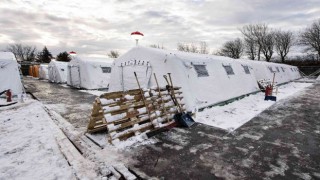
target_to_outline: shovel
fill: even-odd
[[[178,105],[178,113],[174,115],[174,118],[176,122],[184,127],[191,127],[195,122],[191,116],[190,115],[190,114],[184,112],[181,106],[177,100],[174,93],[173,85],[171,75],[171,73],[168,73],[171,85],[169,83],[166,76],[164,76],[168,84],[168,87],[172,86],[171,87],[171,95],[170,95],[173,100],[174,98],[174,102],[177,107]],[[169,89],[168,90],[169,92]]]

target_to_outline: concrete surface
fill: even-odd
[[[134,161],[128,165],[137,171],[135,172],[143,172],[149,176],[164,179],[279,179],[320,179],[320,83],[310,87],[303,91],[296,94],[285,100],[280,101],[232,133],[202,124],[197,124],[190,129],[182,129],[176,128],[169,132],[157,135],[158,143],[151,145],[140,146],[132,148],[126,150],[127,155],[133,157]]]
[[[84,132],[87,126],[92,108],[92,104],[96,96],[67,87],[66,85],[51,83],[45,80],[39,80],[29,77],[24,77],[24,84],[29,92],[33,93],[35,96],[49,108],[54,111],[58,113],[64,118],[68,121],[79,131]]]

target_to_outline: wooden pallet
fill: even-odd
[[[124,140],[136,135],[170,125],[174,122],[173,116],[178,112],[178,107],[175,105],[170,93],[166,88],[160,88],[160,94],[158,89],[143,90],[145,102],[139,89],[135,89],[124,92],[116,92],[106,93],[95,99],[89,123],[86,131],[90,133],[99,132],[107,132],[109,142],[111,143],[115,140]],[[182,103],[183,97],[179,87],[174,87],[174,93],[178,102],[183,106],[185,105]]]

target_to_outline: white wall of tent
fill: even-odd
[[[79,81],[86,77],[99,80],[92,84],[100,86],[96,88],[92,85],[80,87],[82,88],[93,89],[104,88],[105,84],[109,84],[109,91],[121,91],[131,89],[138,88],[133,72],[136,72],[139,80],[143,88],[149,88],[157,86],[152,73],[157,75],[160,86],[166,85],[166,82],[162,76],[168,73],[172,73],[173,82],[175,86],[181,86],[185,99],[184,99],[187,109],[191,111],[243,95],[258,91],[257,80],[266,79],[271,80],[275,71],[275,80],[278,84],[288,82],[297,79],[301,77],[297,67],[283,64],[270,63],[262,61],[240,60],[236,60],[225,57],[210,55],[187,53],[183,52],[142,47],[135,47],[117,59],[112,64],[112,69],[110,75],[110,68],[108,68],[108,76],[101,79],[109,82],[102,82],[98,77],[102,77],[103,67],[109,67],[111,65],[109,60],[107,65],[99,64],[99,60],[94,63],[87,63],[91,60],[82,57],[74,58],[69,63],[53,61],[48,65],[48,77],[49,81],[57,83],[67,83],[73,87],[72,81],[74,77],[70,71],[73,66],[88,66],[87,70],[80,74]],[[18,73],[16,87],[11,87],[11,89],[22,89],[21,81]],[[8,87],[3,85],[4,79],[0,77],[1,83],[0,90]],[[18,66],[17,62],[10,60],[15,64],[13,68]],[[21,90],[14,90],[16,94],[21,93]],[[11,69],[9,73],[15,73]],[[9,56],[12,60],[15,57]],[[74,85],[76,88],[80,85]],[[87,83],[81,83],[82,85]]]
[[[68,63],[67,78],[67,84],[71,86],[76,88],[93,89],[104,89],[108,88],[110,80],[111,68],[113,61],[113,59],[107,58],[94,58],[90,57],[80,56],[76,55],[78,56],[72,56],[72,60]]]
[[[18,95],[23,93],[24,91],[23,84],[22,86],[21,78],[19,70],[19,65],[13,53],[9,52],[0,52],[0,92],[10,89],[13,95]]]
[[[112,69],[111,78],[118,81],[110,81],[109,91],[123,91],[131,89],[138,88],[138,86],[133,73],[136,72],[142,88],[149,88],[157,86],[153,77],[153,72],[157,75],[160,86],[165,86],[167,81],[161,76],[171,73],[174,85],[182,87],[182,89],[187,110],[192,111],[237,97],[259,91],[257,80],[266,79],[272,80],[275,72],[275,82],[279,84],[291,81],[301,77],[297,67],[281,64],[247,60],[237,60],[225,57],[217,56],[206,54],[198,54],[152,48],[140,47],[135,47],[120,57],[115,61]]]

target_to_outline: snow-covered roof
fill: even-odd
[[[0,60],[11,60],[16,61],[14,54],[11,52],[0,52]]]
[[[96,57],[80,56],[82,55],[78,56],[78,55],[74,57],[79,57],[77,58],[81,61],[86,61],[88,63],[93,62],[108,63],[112,64],[114,60],[115,59],[104,57],[100,58]]]

